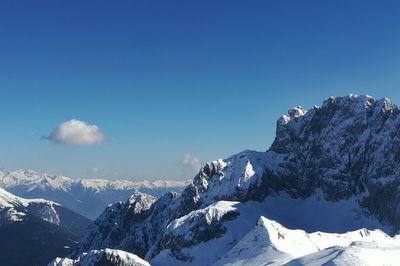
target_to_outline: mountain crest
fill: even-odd
[[[344,232],[361,228],[378,228],[391,235],[400,230],[400,113],[398,107],[386,99],[376,100],[369,96],[348,95],[344,97],[330,97],[319,107],[315,106],[308,111],[300,107],[293,108],[278,120],[276,138],[268,151],[262,152],[246,150],[223,160],[212,161],[205,165],[181,194],[169,193],[156,200],[140,195],[134,195],[130,202],[110,206],[89,229],[74,252],[75,257],[83,252],[107,247],[121,249],[134,253],[156,265],[161,265],[168,259],[173,265],[177,261],[202,265],[210,265],[236,245],[251,230],[250,225],[254,224],[260,216],[267,216],[279,221],[285,226],[311,231],[332,230]],[[305,240],[311,236],[304,231],[290,232],[274,223],[261,218],[258,225],[268,230],[269,240],[286,252],[285,246],[289,235],[298,234]],[[206,249],[212,242],[214,246],[213,253]],[[311,250],[319,247],[308,240]],[[358,231],[358,235],[367,235],[371,231]],[[210,253],[208,257],[201,256],[205,251]]]

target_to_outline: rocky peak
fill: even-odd
[[[127,203],[125,203],[129,206],[128,208],[132,210],[134,214],[137,214],[142,212],[150,208],[152,204],[156,201],[156,198],[150,195],[145,194],[138,192],[134,192],[134,194],[128,198]]]
[[[398,107],[386,99],[376,100],[369,96],[348,95],[344,97],[331,97],[324,101],[322,107],[315,107],[311,109],[302,116],[287,120],[287,123],[278,122],[276,137],[268,152],[273,152],[283,155],[285,159],[281,166],[286,169],[284,174],[280,174],[278,180],[284,180],[289,185],[293,197],[308,197],[318,188],[322,189],[329,200],[339,200],[363,193],[370,194],[365,199],[363,204],[382,218],[385,214],[390,213],[386,218],[392,223],[400,224],[400,211],[399,199],[397,195],[400,182],[400,113]],[[382,189],[376,187],[385,184],[386,193],[382,193]]]
[[[288,112],[289,118],[293,119],[296,118],[300,117],[306,114],[307,111],[302,107],[300,106],[292,108]]]

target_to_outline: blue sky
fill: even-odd
[[[2,125],[0,133],[0,166],[10,169],[24,168],[73,176],[142,178],[192,178],[193,172],[188,165],[181,162],[185,153],[202,162],[225,157],[245,149],[266,150],[273,140],[276,120],[292,106],[301,105],[308,108],[332,95],[369,94],[377,98],[387,97],[400,104],[400,22],[398,1],[9,1],[0,2],[0,114]],[[72,119],[78,119],[98,126],[105,138],[104,143],[91,145],[62,145],[40,138],[50,134],[60,123]]]

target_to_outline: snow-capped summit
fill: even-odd
[[[297,107],[295,107],[289,110],[287,116],[286,114],[281,117],[278,121],[278,124],[286,124],[294,120],[299,117],[303,116],[308,112],[303,107],[299,106]]]
[[[10,224],[16,222],[22,222],[26,220],[36,219],[50,223],[61,227],[74,234],[79,235],[86,227],[90,221],[84,217],[71,211],[59,204],[54,202],[42,199],[25,199],[14,195],[0,188],[0,226]]]
[[[361,228],[379,229],[391,236],[400,230],[400,126],[399,108],[386,99],[376,100],[369,96],[348,95],[344,97],[330,97],[319,107],[315,106],[307,111],[299,107],[292,109],[278,120],[275,140],[267,152],[245,151],[224,160],[218,160],[207,163],[194,178],[193,183],[188,185],[181,194],[169,192],[155,201],[144,196],[132,198],[130,202],[110,206],[90,227],[72,255],[77,256],[84,252],[108,247],[120,249],[136,254],[155,265],[173,265],[177,263],[197,265],[210,265],[218,260],[243,239],[261,215],[277,221],[287,228],[305,230],[295,234],[305,240],[311,236],[305,232],[324,231],[330,233],[343,233]],[[133,203],[147,207],[132,215],[128,210]],[[269,228],[278,226],[271,222],[266,222],[264,227]],[[311,253],[317,244],[308,242]],[[372,231],[357,231],[360,235]]]
[[[61,207],[61,205],[53,202],[40,199],[27,200],[16,196],[0,188],[0,225],[10,223],[17,221],[21,221],[28,215],[33,215],[38,218],[51,223],[58,225],[60,224],[60,219],[55,207]]]
[[[393,238],[378,230],[371,231],[367,229],[362,229],[342,234],[336,234],[319,232],[309,233],[302,230],[291,230],[284,227],[277,222],[262,216],[255,227],[228,252],[217,261],[213,266],[230,265],[269,265],[273,266],[286,265],[326,265],[330,262],[334,265],[390,265],[400,260],[400,242],[398,238]],[[374,255],[367,256],[370,251],[373,251]],[[360,252],[352,252],[353,249],[358,249]],[[342,254],[347,252],[352,254]]]
[[[59,204],[51,201],[40,199],[25,199],[14,195],[0,188],[0,250],[1,248],[0,257],[1,264],[8,265],[42,265],[47,262],[55,256],[66,256],[76,244],[80,234],[84,231],[90,222],[90,220],[78,214],[73,212]]]
[[[101,250],[91,250],[90,252],[82,254],[81,256],[76,259],[60,258],[56,258],[55,260],[48,264],[48,266],[102,266],[106,265],[121,266],[150,266],[150,264],[137,256],[133,254],[123,251],[119,250],[107,249]]]
[[[309,110],[305,115],[278,127],[275,140],[267,153],[273,152],[282,156],[283,161],[278,165],[285,170],[277,175],[269,176],[270,186],[274,191],[284,189],[294,197],[308,198],[316,189],[322,189],[325,198],[335,201],[347,199],[355,195],[366,194],[359,201],[360,206],[384,223],[393,225],[393,232],[400,230],[400,199],[396,188],[400,185],[400,135],[398,129],[400,125],[400,109],[387,99],[376,100],[369,96],[362,96],[350,95],[343,97],[332,97],[326,100],[322,107]],[[282,188],[282,179],[285,184]]]

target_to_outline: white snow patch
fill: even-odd
[[[112,249],[104,249],[100,250],[93,250],[87,253],[84,253],[75,260],[67,258],[57,258],[48,264],[48,266],[91,266],[98,262],[105,256],[109,262],[113,265],[139,266],[150,266],[150,264],[146,261],[137,256],[137,255],[120,250]]]
[[[343,234],[333,234],[317,232],[309,234],[302,230],[291,230],[284,227],[275,221],[274,221],[261,216],[256,226],[237,244],[217,262],[214,264],[215,266],[228,265],[287,265],[325,265],[325,263],[334,261],[334,265],[393,265],[400,257],[400,241],[390,237],[379,230],[370,231],[366,229],[363,229]],[[379,260],[379,257],[389,256],[384,260]],[[373,252],[370,252],[371,247]]]

